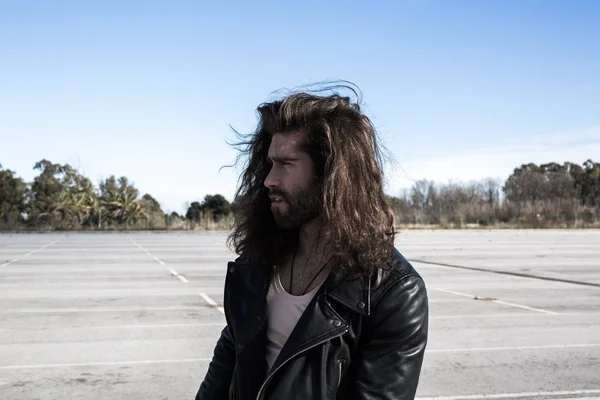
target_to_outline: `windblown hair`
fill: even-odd
[[[268,149],[274,134],[302,130],[307,132],[302,148],[311,156],[315,169],[316,178],[322,193],[322,221],[321,236],[333,251],[339,266],[356,274],[368,274],[390,260],[394,247],[394,217],[383,190],[382,157],[375,130],[369,118],[362,113],[358,103],[353,103],[350,98],[335,93],[328,95],[318,95],[305,92],[298,92],[276,101],[261,104],[258,108],[259,122],[255,131],[249,135],[242,135],[248,139],[238,144],[246,147],[242,151],[248,158],[236,195],[235,224],[228,238],[228,243],[240,257],[249,261],[270,265],[278,263],[296,244],[298,232],[281,230],[276,224],[270,208],[269,191],[264,182],[270,170],[267,160]]]

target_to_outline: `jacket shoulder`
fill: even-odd
[[[398,292],[404,291],[416,285],[422,288],[422,292],[426,297],[425,284],[422,277],[408,259],[395,247],[393,253],[388,262],[378,268],[372,282],[372,295],[374,304],[385,293],[391,289]]]
[[[376,279],[374,283],[374,289],[378,288],[379,286],[384,285],[391,280],[395,280],[404,278],[411,276],[421,279],[421,275],[419,273],[411,263],[397,248],[394,248],[390,259],[379,267],[375,275]]]

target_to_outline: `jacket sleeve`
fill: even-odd
[[[220,337],[217,342],[213,353],[213,357],[210,363],[206,374],[202,382],[196,395],[195,400],[224,400],[229,398],[229,389],[231,382],[236,359],[235,350],[232,338],[227,325],[222,331]]]
[[[349,396],[356,400],[407,400],[415,397],[428,336],[428,300],[425,285],[421,277],[409,274],[386,290],[373,309],[356,359],[352,361],[355,379],[351,379],[352,384],[348,391]]]

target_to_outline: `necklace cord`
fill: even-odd
[[[310,286],[311,286],[314,281],[322,272],[329,263],[333,257],[332,255],[327,261],[321,268],[313,277],[302,293],[302,295],[306,294],[306,292]],[[290,289],[289,293],[292,294],[293,284],[293,277],[294,273],[293,272],[296,253],[296,249],[293,255],[291,267],[290,280]]]

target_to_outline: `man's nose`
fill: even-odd
[[[278,186],[279,182],[279,180],[276,173],[274,168],[271,168],[266,178],[265,177],[264,185],[269,188]]]

